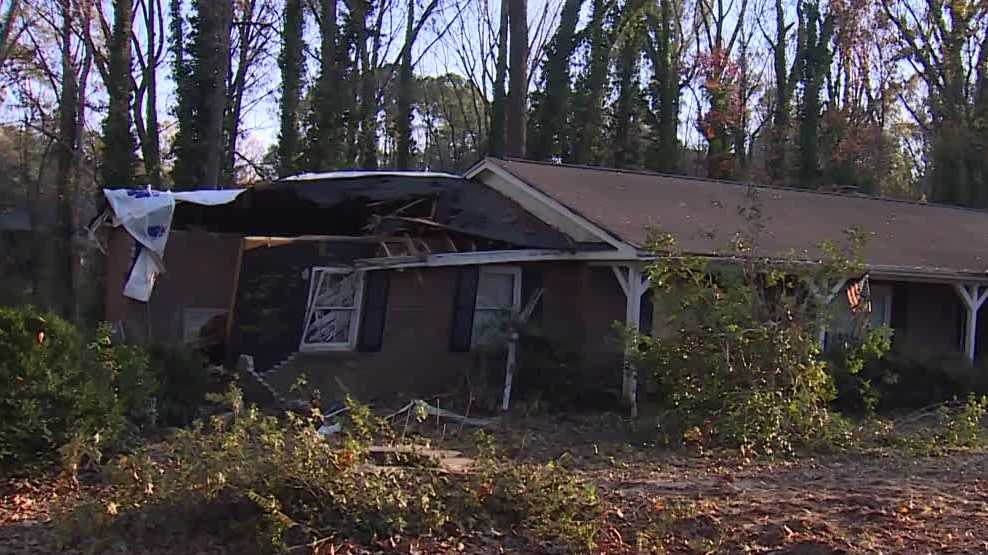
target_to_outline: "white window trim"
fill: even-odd
[[[476,320],[476,312],[483,310],[504,310],[504,307],[488,307],[479,305],[480,293],[480,285],[482,274],[505,275],[509,275],[513,276],[513,301],[511,309],[513,314],[519,314],[521,310],[522,283],[522,268],[519,266],[501,265],[493,265],[489,266],[481,266],[474,306],[474,320]],[[471,330],[471,348],[478,347],[476,330]]]
[[[366,272],[347,267],[329,267],[313,267],[309,269],[309,293],[307,299],[303,328],[299,346],[299,352],[351,351],[355,349],[362,317],[364,284]],[[317,277],[326,274],[355,274],[356,278],[353,313],[347,342],[323,343],[306,343],[305,338],[309,329],[312,312],[317,309],[313,304],[318,285]]]

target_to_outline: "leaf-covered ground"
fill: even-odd
[[[693,553],[988,553],[988,452],[959,451],[938,457],[912,457],[904,454],[877,451],[862,455],[832,455],[771,462],[744,461],[735,454],[691,454],[630,445],[615,420],[594,417],[578,419],[540,418],[517,422],[497,434],[506,454],[517,461],[536,462],[559,460],[582,480],[597,487],[603,505],[593,552],[605,554],[652,552]],[[0,553],[53,553],[51,515],[59,507],[69,506],[78,495],[71,484],[61,479],[7,480],[0,485]],[[558,553],[559,546],[537,543],[515,530],[478,530],[453,538],[390,538],[363,547],[328,539],[307,553]],[[145,552],[187,554],[224,553],[223,547],[206,537],[191,537],[166,549]]]

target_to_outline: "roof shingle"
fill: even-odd
[[[491,160],[503,169],[628,243],[640,247],[647,241],[649,227],[674,235],[682,249],[693,254],[724,254],[733,235],[750,227],[738,211],[750,204],[753,193],[763,214],[764,229],[757,241],[760,255],[784,257],[793,252],[797,257],[808,261],[819,257],[818,245],[822,240],[842,241],[846,230],[858,225],[871,236],[863,255],[870,266],[982,275],[988,272],[988,212],[961,208],[854,195],[748,185],[738,183],[628,171],[512,160]]]

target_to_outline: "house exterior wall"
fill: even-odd
[[[143,303],[124,297],[122,291],[133,261],[135,241],[122,228],[111,232],[107,253],[105,283],[105,313],[107,321],[114,323],[121,322],[126,338],[157,343],[177,344],[183,342],[183,325],[189,309],[198,309],[207,313],[228,311],[232,298],[241,240],[240,236],[192,231],[171,230],[165,253],[165,272],[158,278],[149,303]]]
[[[379,352],[360,351],[301,353],[265,377],[279,391],[286,392],[304,374],[308,385],[319,390],[324,399],[336,399],[347,393],[363,399],[433,395],[465,386],[468,371],[472,386],[487,387],[492,394],[499,394],[503,379],[504,361],[496,358],[485,360],[478,352],[458,353],[450,350],[454,304],[459,267],[391,270],[382,346]],[[523,280],[537,272],[544,292],[535,323],[545,340],[539,343],[522,342],[515,392],[522,392],[527,387],[541,388],[550,395],[562,388],[571,389],[568,393],[611,390],[617,392],[620,386],[622,357],[612,325],[624,317],[624,295],[609,268],[591,267],[581,263],[522,264]],[[523,293],[522,305],[530,299]]]
[[[411,395],[426,395],[449,391],[461,387],[465,380],[465,373],[476,361],[473,353],[455,353],[450,350],[451,326],[458,272],[457,268],[433,268],[391,271],[382,347],[379,352],[361,352],[355,351],[304,353],[297,354],[294,360],[265,377],[276,390],[285,392],[304,374],[309,386],[317,388],[324,399],[337,399],[346,394],[365,400],[383,397],[407,397]]]

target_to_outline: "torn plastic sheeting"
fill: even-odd
[[[183,202],[211,206],[226,204],[234,201],[246,189],[189,191],[183,192],[158,191],[149,189],[105,189],[104,194],[113,213],[113,226],[123,226],[138,244],[137,252],[123,291],[124,296],[143,302],[149,301],[157,276],[164,271],[163,259],[176,203]]]

